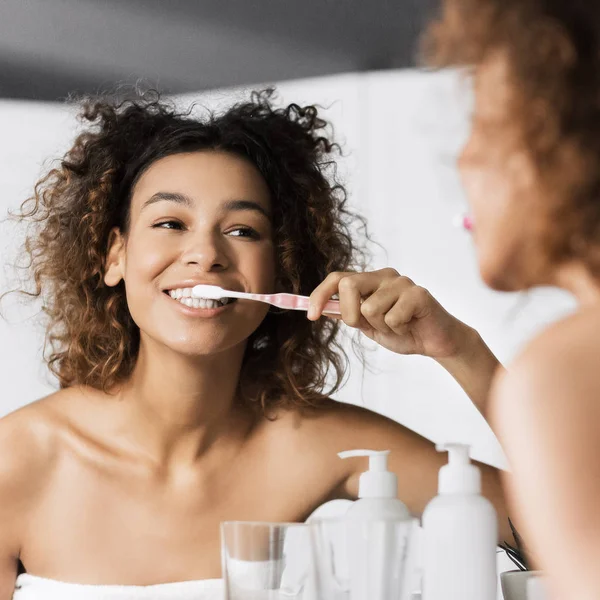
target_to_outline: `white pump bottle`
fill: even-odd
[[[469,461],[469,446],[459,444],[437,445],[438,451],[449,451],[449,464],[441,468],[439,475],[439,494],[427,506],[423,515],[424,545],[423,600],[495,600],[497,592],[496,550],[498,537],[497,515],[492,504],[481,495],[481,474],[479,469]]]
[[[359,480],[358,500],[351,505],[346,514],[348,518],[372,520],[407,520],[411,518],[410,512],[403,502],[398,499],[398,484],[396,475],[388,470],[387,465],[389,450],[384,451],[364,450],[353,450],[339,453],[338,456],[343,459],[355,457],[369,457],[369,470],[362,473]]]
[[[407,594],[399,595],[401,589],[410,589],[410,582],[399,578],[397,574],[399,565],[393,561],[400,559],[399,542],[396,538],[398,522],[405,522],[409,532],[412,527],[412,519],[409,510],[397,497],[398,483],[395,473],[388,471],[387,464],[390,451],[355,450],[339,453],[340,458],[369,457],[369,469],[360,475],[358,498],[345,513],[348,524],[348,545],[351,587],[350,600],[388,600],[392,598],[404,598]],[[410,572],[407,566],[406,573]]]

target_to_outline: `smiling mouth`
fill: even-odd
[[[235,299],[225,298],[219,300],[204,298],[192,298],[192,288],[180,288],[176,289],[163,291],[174,300],[190,308],[207,309],[214,309],[222,307],[235,302]]]

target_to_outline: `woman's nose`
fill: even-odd
[[[229,261],[224,250],[217,241],[211,237],[206,237],[201,239],[195,239],[185,250],[182,256],[182,261],[187,265],[199,267],[203,272],[221,271],[226,270],[229,265]]]

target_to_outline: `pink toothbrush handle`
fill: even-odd
[[[301,296],[292,294],[281,293],[265,297],[269,297],[268,302],[278,307],[293,310],[302,310],[307,311],[309,307],[309,298],[305,296]],[[340,315],[341,313],[339,301],[331,300],[326,303],[322,313],[336,315]]]
[[[326,314],[341,315],[341,312],[340,305],[339,301],[333,300],[329,300],[326,304],[322,312]]]

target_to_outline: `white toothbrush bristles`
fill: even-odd
[[[196,298],[219,300],[227,297],[223,289],[217,286],[210,285],[204,284],[200,284],[193,287],[192,292],[192,296]]]

